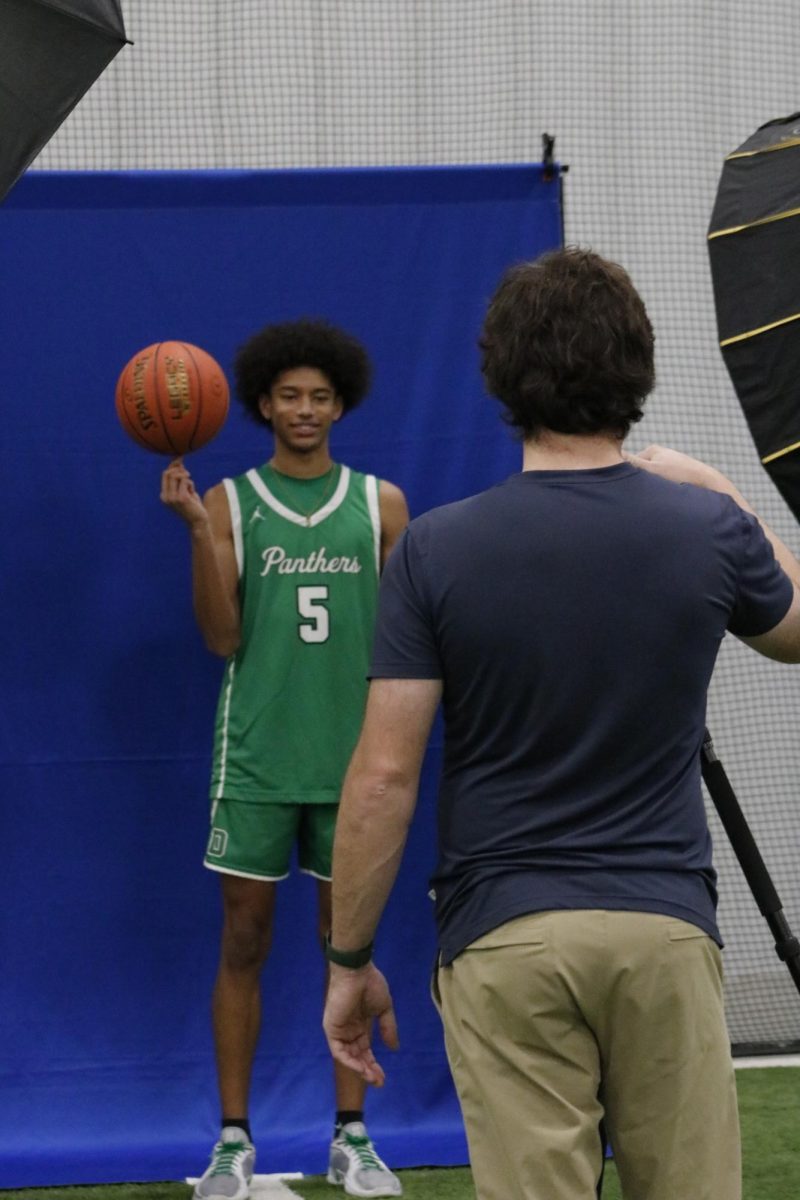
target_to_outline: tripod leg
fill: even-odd
[[[800,944],[790,928],[783,911],[779,896],[722,764],[716,755],[710,733],[706,731],[701,754],[701,768],[703,779],[756,902],[774,937],[776,953],[786,964],[796,987],[800,992]]]

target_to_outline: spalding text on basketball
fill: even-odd
[[[153,427],[156,423],[148,409],[144,389],[144,379],[148,364],[147,360],[139,358],[134,365],[133,378],[133,395],[135,407],[140,426],[145,430]]]

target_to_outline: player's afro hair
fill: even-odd
[[[357,339],[322,319],[302,319],[267,326],[252,336],[237,351],[234,368],[237,395],[248,414],[260,424],[272,426],[260,411],[259,402],[263,396],[268,395],[276,379],[286,371],[301,367],[316,368],[329,379],[346,412],[356,407],[366,395],[371,382],[371,364],[365,348]]]

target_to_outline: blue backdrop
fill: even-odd
[[[0,922],[0,1187],[175,1178],[202,1171],[218,1121],[209,1014],[220,918],[217,879],[199,865],[206,840],[210,735],[222,664],[206,653],[192,622],[186,529],[157,500],[163,460],[130,443],[116,422],[112,392],[119,369],[137,349],[155,341],[180,338],[203,346],[229,370],[236,347],[264,322],[323,315],[363,338],[375,362],[375,385],[370,400],[333,430],[335,456],[400,484],[413,513],[476,491],[518,469],[519,451],[481,388],[476,340],[487,299],[505,266],[561,242],[560,183],[545,181],[539,166],[331,171],[120,174],[28,174],[0,208],[0,353],[4,651],[1,662],[0,787],[3,840]],[[388,1086],[368,1098],[370,1126],[394,1166],[465,1162],[465,1142],[427,983],[435,945],[426,884],[435,856],[434,810],[439,738],[434,737],[401,877],[379,935],[378,957],[395,989],[403,1048],[385,1060]],[[264,976],[265,1020],[255,1074],[252,1115],[261,1171],[324,1169],[333,1108],[331,1072],[320,1026],[323,968],[315,943],[315,888],[295,875],[279,889],[276,942]],[[188,461],[201,490],[268,457],[269,439],[234,407],[221,435]]]

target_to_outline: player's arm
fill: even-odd
[[[794,595],[788,611],[779,623],[766,633],[753,637],[740,636],[741,641],[762,654],[781,662],[800,663],[800,563],[787,546],[754,511],[731,481],[716,469],[685,454],[661,446],[650,446],[639,455],[627,455],[628,460],[636,465],[676,482],[690,483],[729,495],[742,509],[755,517],[772,546],[776,560],[794,585]]]
[[[405,496],[399,487],[382,479],[379,485],[379,501],[381,524],[381,536],[380,559],[382,568],[398,538],[409,523],[409,513]]]
[[[220,484],[210,488],[201,501],[183,461],[177,458],[162,475],[161,500],[188,524],[191,539],[193,604],[196,619],[209,651],[224,657],[233,654],[239,646],[241,631],[240,609],[238,597],[238,575],[230,511],[224,487]]]

